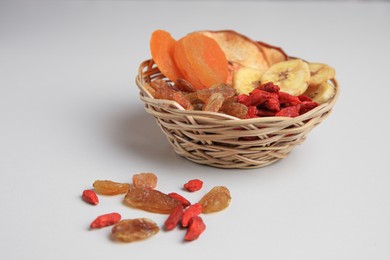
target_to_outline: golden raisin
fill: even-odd
[[[221,186],[217,186],[213,188],[212,188],[208,193],[203,196],[199,202],[202,206],[202,213],[211,213],[223,210],[229,206],[231,199],[230,192],[227,187]]]
[[[112,236],[115,240],[123,242],[132,242],[146,239],[158,233],[160,229],[155,222],[150,219],[146,218],[138,218],[136,219],[131,219],[123,220],[113,226],[112,231]]]
[[[127,193],[130,188],[130,184],[126,183],[119,183],[108,180],[96,180],[93,184],[93,186],[96,192],[103,195],[115,195]]]
[[[133,175],[132,179],[133,181],[133,186],[136,187],[142,188],[153,189],[157,186],[157,176],[153,173],[141,173]]]
[[[236,93],[235,94],[235,89],[229,85],[225,84],[216,84],[210,87],[210,88],[198,90],[196,93],[197,93],[198,99],[202,100],[205,104],[210,97],[212,95],[215,93],[220,93],[222,94],[224,98],[233,97]]]
[[[222,105],[225,99],[222,93],[217,93],[219,92],[212,94],[203,107],[203,111],[216,112],[218,112]]]
[[[136,187],[132,187],[126,195],[124,199],[124,203],[128,206],[141,209],[147,211],[155,213],[166,214],[170,214],[180,203],[179,201],[166,194],[161,192],[157,190]]]

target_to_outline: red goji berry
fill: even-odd
[[[82,196],[83,200],[90,204],[95,205],[97,205],[99,202],[98,196],[96,194],[93,190],[84,190]]]
[[[311,101],[313,100],[309,97],[304,95],[299,95],[298,97],[301,102],[307,101]]]
[[[295,105],[297,106],[290,106],[282,109],[278,112],[274,115],[276,116],[287,117],[294,117],[299,116],[300,105]]]
[[[272,93],[278,93],[280,89],[279,86],[273,84],[273,82],[270,82],[263,84],[256,88],[258,88],[258,89],[266,91]]]
[[[164,226],[166,230],[171,230],[175,228],[179,222],[183,215],[183,208],[182,204],[179,204],[171,213],[164,223]]]
[[[183,208],[185,208],[191,205],[191,202],[179,194],[174,192],[170,193],[167,195],[177,200],[182,204]]]
[[[248,109],[248,111],[246,115],[246,118],[253,118],[257,117],[257,110],[258,110],[256,106],[249,106]]]
[[[291,95],[285,92],[279,92],[278,94],[278,98],[281,105],[282,106],[284,107],[293,106],[297,105],[301,103],[300,99],[296,96]]]
[[[311,101],[305,101],[303,102],[302,102],[300,106],[299,113],[301,115],[311,110],[319,105],[318,103]]]
[[[271,99],[272,94],[276,94],[274,93],[270,93],[266,91],[258,89],[255,89],[249,93],[249,98],[251,107],[252,106],[257,106],[261,105],[266,102],[270,97]]]
[[[245,94],[240,94],[239,96],[238,94],[237,101],[237,102],[241,103],[247,106],[247,107],[251,106],[251,101],[249,96]]]
[[[198,179],[195,179],[191,180],[184,184],[184,188],[188,191],[192,192],[197,191],[201,189],[203,185],[203,181],[202,181]]]
[[[195,217],[193,216],[198,216],[202,211],[202,205],[198,203],[195,203],[187,208],[184,212],[182,218],[182,223],[181,223],[183,227],[187,227],[191,218]]]
[[[184,239],[187,241],[191,241],[195,240],[203,233],[206,228],[206,226],[200,216],[195,216],[190,220],[189,227],[185,235]]]
[[[272,111],[279,111],[280,109],[280,104],[279,100],[276,95],[276,94],[272,93],[275,94],[269,98],[265,103],[266,108],[267,108]]]
[[[90,225],[91,230],[92,229],[96,228],[100,228],[113,225],[117,223],[121,220],[121,215],[118,213],[108,213],[110,214],[105,214],[97,217]]]
[[[257,116],[262,117],[266,117],[273,116],[276,114],[274,113],[276,112],[265,109],[258,109],[257,112]]]

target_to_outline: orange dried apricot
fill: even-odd
[[[163,30],[155,30],[152,34],[150,41],[150,49],[152,57],[158,68],[160,69],[161,73],[174,82],[179,78],[182,78],[181,74],[176,65],[173,56],[174,48],[176,41],[170,34],[170,33]]]
[[[196,89],[200,89],[207,88],[218,83],[226,83],[229,73],[228,66],[228,62],[224,53],[221,48],[215,40],[200,33],[192,33],[182,38],[176,42],[173,56],[178,68],[185,79],[191,83]]]

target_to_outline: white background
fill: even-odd
[[[38,2],[0,1],[0,254],[2,259],[165,259],[330,259],[390,259],[390,228],[389,117],[390,3],[324,2],[273,3],[269,2],[185,2],[74,1]],[[286,158],[270,166],[254,170],[223,170],[195,164],[175,154],[151,116],[144,111],[134,82],[140,62],[149,58],[149,40],[151,32],[156,29],[169,30],[176,39],[192,31],[204,29],[234,29],[252,38],[283,47],[288,54],[312,61],[324,62],[336,68],[341,92],[331,116],[309,134],[309,138]],[[227,185],[233,197],[230,208],[222,212],[203,216],[207,229],[198,241],[183,243],[184,230],[164,231],[146,241],[129,244],[116,243],[110,239],[110,228],[90,231],[87,227],[97,215],[115,211],[121,213],[123,218],[150,217],[161,226],[166,217],[128,208],[122,204],[122,196],[102,197],[99,206],[90,206],[80,199],[81,191],[90,188],[95,179],[109,179],[121,182],[129,182],[133,173],[154,171],[159,177],[158,188],[165,192],[175,191],[186,195],[193,203],[214,185]],[[188,194],[181,190],[181,185],[191,178],[201,178],[205,184],[200,192]]]

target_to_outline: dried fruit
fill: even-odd
[[[225,99],[222,93],[213,93],[203,107],[203,111],[214,112],[218,112],[222,105]]]
[[[90,228],[92,229],[105,227],[113,225],[117,223],[121,220],[121,216],[119,213],[115,213],[115,212],[113,213],[105,214],[98,217],[90,224]]]
[[[165,194],[160,191],[143,188],[132,187],[125,196],[124,201],[125,204],[131,207],[138,208],[146,211],[163,214],[170,214],[180,203],[179,201]]]
[[[290,106],[294,106],[300,104],[301,102],[299,98],[299,97],[291,95],[285,92],[279,92],[278,94],[278,98],[281,105],[285,107]]]
[[[185,79],[193,85],[195,89],[199,89],[208,88],[217,83],[226,83],[228,75],[228,63],[225,54],[216,41],[200,33],[194,33],[187,35],[175,43],[174,59],[184,79]]]
[[[112,235],[113,239],[118,241],[125,242],[132,242],[146,239],[158,233],[160,229],[154,221],[148,218],[138,218],[136,219],[131,219],[123,220],[116,224],[112,229]]]
[[[184,212],[182,218],[182,225],[183,227],[187,227],[191,219],[192,218],[199,215],[201,212],[202,214],[202,205],[198,203],[196,203],[194,204],[189,206]]]
[[[296,117],[300,115],[299,110],[300,112],[300,105],[295,105],[297,106],[292,106],[286,107],[282,109],[278,112],[274,115],[276,116],[285,117]]]
[[[263,84],[268,82],[272,82],[280,87],[280,91],[286,92],[292,95],[299,95],[303,94],[306,90],[308,86],[308,82],[310,78],[310,72],[309,67],[307,63],[299,59],[292,59],[280,62],[273,65],[262,75],[261,82]]]
[[[234,96],[236,92],[235,91],[230,85],[224,84],[216,84],[211,87],[206,89],[198,90],[196,93],[197,98],[203,102],[206,103],[213,94],[217,93],[221,93],[225,99],[226,98],[232,97]]]
[[[226,114],[237,117],[238,118],[244,119],[246,116],[248,111],[248,107],[243,104],[239,103],[238,103],[236,98],[229,98],[227,99],[226,99],[221,108],[220,111]]]
[[[217,186],[213,188],[208,192],[208,193],[203,196],[199,202],[202,206],[202,212],[205,213],[211,213],[223,210],[229,206],[231,199],[230,191],[224,186]]]
[[[194,216],[190,221],[188,229],[184,238],[187,241],[191,241],[195,240],[203,233],[206,228],[206,226],[200,216]]]
[[[99,202],[99,200],[96,194],[93,190],[84,190],[82,194],[82,196],[83,200],[90,204],[95,205],[97,205]]]
[[[141,173],[133,175],[132,179],[133,181],[133,186],[136,187],[143,188],[152,189],[156,188],[157,184],[157,176],[153,173]]]
[[[309,63],[310,76],[309,85],[319,85],[324,82],[325,82],[334,77],[336,73],[335,69],[326,64],[318,63]]]
[[[114,195],[123,194],[127,192],[130,188],[130,184],[126,183],[119,183],[108,180],[96,180],[93,184],[93,186],[95,190],[98,194],[107,195]]]
[[[191,205],[191,202],[184,197],[177,193],[173,192],[171,193],[170,193],[167,195],[177,200],[181,203],[184,208],[185,208]]]
[[[184,79],[180,79],[180,78],[175,81],[175,85],[180,91],[187,92],[191,93],[196,91],[196,89],[190,84],[192,83],[190,83]]]
[[[257,43],[259,44],[264,53],[269,65],[272,66],[272,65],[282,61],[284,61],[288,59],[288,55],[284,52],[282,48],[270,45],[270,44],[263,42],[258,41]]]
[[[157,66],[160,70],[162,74],[169,78],[171,81],[175,81],[179,78],[182,78],[181,74],[176,65],[173,56],[174,49],[176,41],[168,32],[161,30],[155,30],[152,34],[150,41],[150,49],[152,57]]]
[[[201,189],[203,185],[203,181],[202,181],[198,179],[194,179],[189,181],[183,185],[184,189],[186,189],[188,191],[192,192],[197,191]]]
[[[164,224],[165,229],[167,230],[171,230],[175,228],[179,222],[183,215],[183,208],[182,204],[179,204],[171,213],[167,219]]]
[[[301,115],[311,110],[319,105],[318,103],[310,101],[305,101],[300,104],[299,114]]]
[[[268,68],[269,66],[262,48],[255,42],[246,36],[234,31],[230,30],[226,30],[222,31],[204,31],[200,32],[207,36],[212,38],[219,44],[226,55],[228,61],[238,63],[245,67],[263,70]]]
[[[258,110],[256,106],[250,106],[248,107],[248,111],[246,117],[247,118],[253,118],[257,117],[258,111]]]

